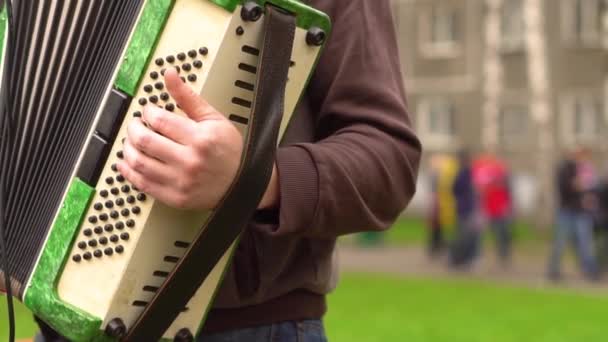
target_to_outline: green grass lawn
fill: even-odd
[[[341,239],[347,243],[357,242],[364,245],[373,245],[379,242],[384,245],[393,246],[405,247],[413,245],[421,246],[427,244],[428,234],[428,229],[424,220],[419,218],[403,217],[398,219],[390,229],[383,233],[362,233]],[[534,230],[527,224],[523,222],[515,222],[512,228],[513,240],[516,248],[531,252],[538,252],[538,246],[549,246],[552,232]],[[490,231],[486,230],[484,234],[485,243],[493,244],[493,236]],[[449,239],[454,229],[449,227],[446,231],[446,238]]]
[[[329,299],[330,310],[326,320],[327,332],[331,341],[358,341],[362,342],[383,341],[436,341],[461,342],[489,341],[496,342],[519,341],[551,342],[568,341],[606,341],[608,334],[608,296],[589,295],[559,290],[517,288],[466,280],[433,280],[352,274],[344,277],[337,290]]]
[[[414,341],[431,341],[464,342],[487,341],[498,342],[517,341],[554,342],[567,341],[604,342],[608,333],[608,296],[586,294],[563,290],[531,289],[512,287],[475,281],[461,280],[419,279],[361,274],[348,274],[342,277],[337,291],[329,297],[329,313],[326,319],[327,333],[331,342]],[[31,336],[34,331],[29,312],[19,305],[18,310],[18,337]],[[0,306],[0,341],[6,341],[6,313],[3,302]]]

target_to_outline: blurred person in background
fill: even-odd
[[[603,172],[596,190],[597,206],[595,213],[595,227],[594,231],[596,243],[596,251],[598,266],[598,271],[603,274],[608,270],[608,168],[605,168]]]
[[[430,162],[430,169],[431,193],[429,206],[428,223],[428,231],[429,235],[428,242],[428,252],[431,257],[435,257],[441,254],[444,250],[446,246],[448,231],[455,226],[456,215],[455,200],[452,192],[452,188],[458,169],[458,163],[453,157],[443,154],[438,154],[431,157]]]
[[[473,176],[476,187],[478,191],[481,203],[481,210],[484,217],[495,237],[497,248],[497,254],[500,261],[503,266],[507,266],[510,260],[512,236],[511,226],[513,214],[513,204],[510,185],[510,175],[507,165],[495,155],[491,153],[486,153],[475,160],[473,167]]]
[[[597,176],[588,151],[585,147],[579,147],[568,157],[559,164],[557,171],[558,207],[552,252],[549,263],[548,275],[551,280],[561,280],[561,272],[560,267],[562,254],[568,240],[572,241],[576,248],[583,273],[589,280],[597,280],[598,273],[593,244],[593,210],[597,208],[597,198],[593,191],[597,186]]]
[[[468,151],[463,151],[459,153],[459,169],[453,185],[453,193],[456,201],[457,223],[457,229],[455,239],[452,244],[450,252],[450,266],[465,267],[471,266],[479,254],[480,234],[480,226],[477,194],[474,186],[471,157]]]

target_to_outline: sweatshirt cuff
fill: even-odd
[[[282,147],[278,149],[276,159],[279,181],[280,194],[279,217],[279,225],[277,233],[297,233],[311,228],[314,221],[319,198],[319,174],[313,159],[311,155],[307,149],[301,145],[294,145],[286,147]]]

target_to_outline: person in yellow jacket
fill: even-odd
[[[456,208],[452,188],[459,167],[456,159],[449,155],[443,154],[439,154],[431,157],[430,162],[431,184],[431,196],[429,224],[429,252],[431,256],[436,255],[442,251],[445,245],[445,236],[447,231],[452,229],[456,222]]]

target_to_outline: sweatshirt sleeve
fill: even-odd
[[[382,230],[388,228],[409,202],[414,194],[421,150],[420,142],[412,130],[404,92],[397,46],[389,0],[336,0],[332,1],[314,0],[308,3],[329,14],[332,20],[333,30],[307,90],[309,105],[317,115],[314,142],[296,144],[279,148],[276,159],[280,188],[280,199],[277,222],[258,227],[273,235],[300,234],[304,236],[333,238],[345,234],[369,230]]]

